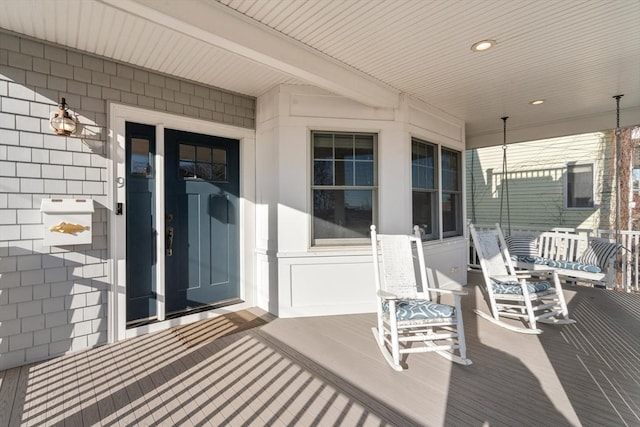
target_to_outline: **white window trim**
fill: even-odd
[[[372,223],[378,227],[379,205],[379,162],[378,158],[379,154],[379,132],[371,131],[327,130],[309,129],[309,141],[308,146],[310,150],[309,155],[310,173],[308,173],[309,181],[309,218],[310,222],[308,230],[310,234],[309,239],[311,249],[339,247],[347,247],[369,245],[371,241],[367,238],[336,238],[314,239],[314,190],[321,186],[314,185],[314,140],[313,135],[318,133],[339,134],[353,134],[374,135],[374,144],[373,148],[374,156],[374,186],[331,186],[330,188],[340,190],[355,189],[371,189],[374,191],[372,205]]]
[[[436,167],[436,177],[437,184],[435,188],[436,195],[438,230],[436,238],[422,241],[425,243],[442,242],[461,237],[464,238],[465,229],[464,220],[464,198],[466,197],[464,186],[464,152],[457,148],[450,147],[446,145],[415,136],[410,136],[410,145],[412,146],[414,140],[420,143],[433,145],[435,147],[436,159],[435,165]],[[457,193],[460,194],[460,217],[455,220],[460,221],[459,228],[456,232],[449,232],[445,233],[443,229],[443,197],[442,176],[443,172],[442,161],[442,150],[444,149],[457,153],[459,157],[459,181],[461,188]],[[411,211],[413,208],[413,177],[411,171]],[[408,161],[412,161],[411,153]]]
[[[446,236],[445,234],[443,220],[443,197],[444,191],[441,184],[440,187],[440,210],[441,224],[440,229],[441,239],[449,239],[465,235],[464,234],[464,228],[463,205],[463,199],[464,195],[462,186],[457,192],[447,191],[447,194],[459,194],[460,198],[458,207],[460,211],[457,213],[456,222],[456,230],[452,232],[446,232]],[[458,175],[459,187],[464,184],[462,177],[464,171],[462,158],[463,156],[463,152],[449,147],[444,147],[440,145],[439,148],[440,174],[440,178],[439,182],[442,183],[442,150],[445,149],[451,152],[457,153],[458,159]]]
[[[253,251],[253,245],[247,243],[255,232],[248,220],[254,216],[251,204],[245,201],[255,199],[255,190],[251,176],[240,176],[240,233],[239,240],[241,297],[245,302],[233,306],[196,313],[173,319],[162,320],[148,325],[126,329],[126,205],[124,205],[124,214],[117,215],[116,209],[117,203],[126,203],[125,186],[118,184],[125,175],[124,163],[125,125],[127,121],[152,125],[156,127],[156,189],[157,193],[156,206],[160,212],[165,208],[162,188],[164,180],[163,149],[165,128],[215,135],[236,139],[240,141],[240,170],[250,173],[255,163],[255,131],[200,119],[186,117],[112,102],[108,102],[109,120],[109,130],[107,138],[107,151],[109,155],[107,162],[107,185],[106,206],[109,211],[109,242],[111,250],[110,263],[110,288],[107,294],[107,338],[110,343],[152,332],[158,331],[254,306],[254,296],[257,290],[247,285],[253,281],[246,274],[254,270],[253,259],[246,255]],[[164,267],[164,233],[157,233],[157,265],[158,297],[162,300],[164,289],[162,288]],[[164,230],[164,215],[156,215],[155,229]],[[158,309],[158,319],[164,319],[164,305],[160,301]]]

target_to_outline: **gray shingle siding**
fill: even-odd
[[[255,98],[244,96],[162,75],[157,73],[0,31],[0,370],[105,343],[107,339],[107,290],[110,285],[107,271],[108,253],[106,194],[106,148],[107,100],[117,101],[145,108],[166,111],[255,130]],[[43,246],[43,229],[40,208],[41,199],[50,197],[89,197],[95,201],[96,211],[92,217],[92,244],[60,247]],[[71,112],[77,115],[81,124],[77,136],[63,137],[54,135],[48,124],[49,113],[56,111],[59,97],[65,97]]]

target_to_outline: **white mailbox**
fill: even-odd
[[[53,198],[51,199],[43,199],[41,205],[41,212],[43,213],[44,233],[44,245],[49,246],[75,245],[78,244],[90,244],[92,241],[92,214],[94,211],[93,200],[89,199],[71,199]]]

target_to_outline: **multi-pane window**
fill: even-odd
[[[580,165],[574,164],[567,165],[567,175],[566,202],[567,208],[594,208],[594,173],[592,164],[584,164]]]
[[[437,147],[432,144],[413,139],[412,142],[412,175],[413,225],[419,225],[424,239],[431,240],[438,237],[438,211],[437,172]]]
[[[458,236],[462,234],[462,199],[461,166],[461,153],[445,148],[440,148],[434,144],[422,141],[414,138],[412,142],[412,198],[413,224],[419,226],[424,240],[431,240],[440,238],[440,228],[442,232],[442,237]],[[440,223],[440,211],[441,213],[442,223]]]
[[[181,177],[187,179],[200,179],[208,181],[212,181],[223,182],[227,181],[227,154],[225,149],[202,146],[180,143],[179,148],[179,172]]]
[[[377,191],[376,160],[376,134],[317,132],[312,132],[313,154],[312,200],[313,208],[313,239],[315,244],[326,242],[335,242],[339,239],[368,238],[370,225],[375,223]]]
[[[442,225],[443,237],[457,236],[462,234],[462,196],[461,173],[461,153],[452,150],[441,148],[442,180]]]

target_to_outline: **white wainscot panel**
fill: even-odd
[[[433,287],[455,289],[467,284],[467,265],[468,249],[466,239],[461,238],[454,241],[441,244],[428,244],[424,247],[425,261],[427,266],[429,285]]]
[[[295,260],[288,259],[281,266],[280,287],[281,291],[280,298],[279,317],[288,317],[313,316],[375,312],[375,285],[373,279],[373,271],[370,257],[358,257],[351,262],[346,260],[335,260],[331,262],[325,258],[317,259],[308,258]]]

